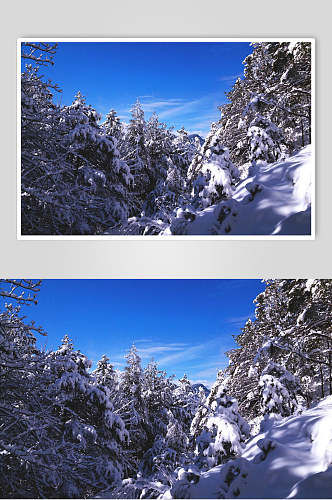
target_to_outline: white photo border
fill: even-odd
[[[316,101],[315,79],[316,69],[316,57],[315,53],[316,39],[312,37],[229,37],[222,38],[200,37],[120,37],[111,38],[77,37],[72,38],[68,37],[40,37],[21,37],[17,39],[17,193],[17,215],[16,219],[17,227],[17,240],[76,240],[97,241],[118,240],[125,241],[130,240],[143,241],[208,240],[272,240],[276,241],[287,240],[316,240],[316,153],[315,149],[316,135],[315,111]],[[61,42],[160,42],[245,42],[249,43],[256,42],[311,42],[311,143],[313,151],[314,167],[312,182],[311,205],[311,235],[305,235],[189,235],[145,235],[28,235],[21,235],[21,77],[21,42],[48,42],[52,43]]]

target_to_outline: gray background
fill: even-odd
[[[1,57],[1,174],[0,215],[1,219],[0,274],[4,277],[32,277],[167,278],[193,278],[332,277],[331,254],[331,209],[332,167],[329,155],[332,141],[330,125],[331,95],[331,14],[328,0],[225,1],[209,0],[79,0],[36,0],[22,1],[2,2]],[[311,241],[200,241],[159,240],[151,241],[17,241],[16,236],[16,37],[119,37],[123,36],[224,37],[316,37],[316,241]],[[207,64],[219,64],[211,60]]]

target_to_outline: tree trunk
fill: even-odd
[[[324,394],[324,380],[322,368],[322,365],[320,365],[320,370],[321,386],[321,393],[323,399],[325,395]]]
[[[330,341],[328,341],[328,358],[329,376],[329,387],[330,395],[332,395],[332,365],[331,367],[332,361],[331,348]]]

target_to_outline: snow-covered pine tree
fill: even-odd
[[[195,452],[197,456],[197,462],[201,465],[209,468],[222,463],[226,460],[241,453],[244,441],[249,437],[249,427],[246,421],[242,418],[238,412],[238,408],[237,401],[228,395],[227,387],[223,372],[219,371],[217,380],[213,386],[204,404],[199,407],[191,426],[191,433],[195,440]]]
[[[165,123],[160,122],[157,114],[153,113],[148,121],[146,125],[146,146],[149,154],[151,170],[152,170],[155,178],[160,177],[165,178],[168,166],[169,157],[172,151],[172,136]]]
[[[185,373],[184,376],[179,380],[179,384],[174,388],[173,395],[173,405],[172,412],[177,420],[180,422],[185,433],[189,436],[191,423],[196,411],[198,402],[196,395],[188,378]]]
[[[251,319],[248,319],[241,333],[235,337],[238,347],[231,350],[226,353],[229,359],[229,365],[226,370],[228,377],[228,388],[230,392],[238,401],[240,413],[247,419],[253,419],[259,413],[259,403],[257,390],[258,382],[258,373],[255,366],[254,360],[257,353],[257,347],[262,341],[262,336]]]
[[[109,361],[109,358],[104,354],[101,358],[97,363],[97,367],[92,373],[95,378],[97,383],[107,387],[111,393],[118,389],[119,382],[118,379],[118,375]]]
[[[291,316],[287,314],[287,304],[288,300],[287,293],[282,290],[280,280],[267,280],[265,291],[258,295],[255,300],[256,306],[254,321],[248,320],[240,335],[235,337],[239,347],[228,352],[230,363],[226,371],[229,376],[229,388],[238,400],[241,413],[248,419],[253,419],[261,412],[259,394],[259,377],[266,366],[271,362],[282,365],[290,372],[296,374],[296,358],[289,356],[289,351],[283,350],[280,345],[280,333],[288,330],[292,321]]]
[[[86,105],[83,97],[78,93],[72,106],[59,107],[52,102],[52,92],[60,89],[50,82],[44,82],[38,72],[38,67],[28,66],[21,77],[22,104],[21,108],[22,184],[22,234],[98,234],[127,218],[131,205],[127,190],[132,180],[128,166],[120,158],[115,139],[104,133],[98,123],[100,116],[91,107]],[[33,60],[40,60],[40,56],[32,55]],[[44,63],[49,62],[49,51]]]
[[[303,406],[303,397],[308,405],[331,393],[332,385],[331,344],[332,346],[330,322],[332,315],[331,303],[332,292],[330,280],[267,280],[265,291],[256,297],[256,319],[246,323],[242,333],[236,339],[239,347],[227,353],[230,359],[230,364],[227,370],[229,377],[229,385],[232,392],[238,399],[241,412],[247,419],[252,419],[261,412],[259,394],[259,379],[266,366],[271,363],[279,365],[292,374],[300,382],[301,390],[297,392],[299,403]]]
[[[188,438],[183,429],[182,423],[173,416],[174,407],[173,395],[174,385],[171,378],[167,377],[165,372],[158,370],[156,362],[151,361],[144,371],[144,389],[143,396],[147,407],[150,432],[151,447],[145,453],[140,465],[140,469],[145,476],[151,479],[161,481],[167,484],[170,475],[176,467],[180,465],[185,455],[188,443]]]
[[[172,395],[173,383],[171,378],[167,377],[166,372],[158,369],[157,363],[155,361],[151,361],[146,367],[143,372],[143,380],[142,395],[147,412],[150,430],[149,431],[150,436],[154,439],[156,436],[161,435],[165,436],[167,432],[168,418],[168,411],[171,407],[173,402]]]
[[[159,122],[158,115],[154,112],[147,123],[147,139],[146,143],[150,160],[150,165],[155,180],[153,189],[147,196],[143,206],[143,214],[154,219],[159,219],[168,221],[178,201],[184,187],[182,176],[182,164],[181,167],[173,163],[173,153],[174,147],[173,143],[174,135],[171,130],[167,129],[166,124]]]
[[[47,234],[57,213],[54,209],[52,190],[50,191],[50,185],[55,184],[53,189],[57,194],[57,208],[61,215],[64,201],[64,186],[59,173],[59,166],[56,159],[59,151],[58,142],[59,108],[52,103],[52,92],[58,88],[49,82],[44,82],[38,72],[38,67],[33,67],[29,64],[21,76],[21,208],[22,234]]]
[[[117,140],[117,145],[121,141],[124,133],[123,127],[120,119],[117,115],[116,111],[112,109],[111,109],[107,115],[106,114],[106,119],[104,123],[102,125],[107,137],[112,137],[112,138]]]
[[[282,153],[281,149],[281,145],[283,141],[283,135],[280,127],[277,127],[269,118],[263,114],[265,109],[268,107],[262,95],[254,95],[244,110],[243,115],[249,123],[248,132],[247,132],[249,151],[249,158],[253,166],[258,163],[265,164],[276,161],[281,158]]]
[[[64,148],[68,150],[68,160],[75,175],[75,183],[80,186],[80,196],[89,206],[89,215],[95,222],[92,228],[87,227],[79,230],[80,234],[85,231],[92,233],[102,232],[106,228],[110,228],[120,222],[127,220],[130,205],[129,192],[129,187],[133,180],[128,165],[121,159],[117,144],[117,139],[105,132],[99,124],[100,116],[91,106],[86,105],[85,99],[79,91],[72,105],[64,107],[62,111],[64,135],[62,140]]]
[[[188,179],[192,189],[193,205],[198,208],[205,208],[231,196],[234,187],[239,175],[238,169],[233,164],[230,159],[228,149],[221,144],[221,134],[222,130],[213,123],[211,130],[199,152],[195,156],[188,171]]]
[[[174,416],[171,410],[167,411],[168,422],[166,435],[157,435],[152,448],[145,454],[143,463],[145,467],[143,470],[150,478],[163,484],[169,485],[174,477],[174,470],[188,462],[188,450],[189,440],[180,422]]]
[[[294,365],[293,373],[296,373],[307,387],[305,395],[309,406],[311,401],[332,393],[332,330],[330,325],[332,316],[332,289],[331,280],[312,280],[300,279],[296,280],[280,280],[280,286],[288,298],[287,308],[288,314],[292,319],[290,328],[284,332],[279,344],[284,348],[286,353],[293,353],[292,357]]]
[[[131,214],[132,215],[139,213],[148,194],[153,190],[155,183],[154,173],[151,168],[151,164],[148,150],[146,145],[147,133],[147,127],[142,106],[138,99],[131,109],[132,117],[128,125],[126,126],[124,139],[122,145],[121,157],[128,165],[133,176],[133,193],[135,197],[136,203],[135,213]]]
[[[276,126],[282,132],[283,138],[282,152],[289,154],[310,142],[311,94],[311,42],[261,42],[252,44],[253,52],[247,56],[244,62],[244,78],[237,80],[231,90],[227,94],[229,102],[219,107],[222,114],[219,124],[222,129],[221,138],[223,144],[229,148],[232,161],[239,167],[249,162],[249,152],[247,146],[247,133],[253,118],[249,121],[244,119],[243,113],[253,97],[259,95],[266,105],[264,117]],[[267,129],[265,124],[263,129]]]
[[[263,416],[284,417],[288,416],[296,412],[298,408],[298,402],[297,397],[301,392],[299,383],[295,377],[283,366],[273,362],[270,362],[263,370],[259,379],[260,412]]]
[[[230,152],[230,157],[233,163],[239,167],[248,160],[247,149],[247,131],[243,117],[243,112],[248,102],[248,91],[246,81],[240,78],[238,78],[230,91],[226,93],[229,102],[219,107],[221,113],[221,117],[217,124],[221,131],[221,143],[228,147]]]
[[[71,340],[66,335],[59,349],[48,354],[48,395],[50,400],[54,401],[53,414],[58,420],[61,431],[61,446],[69,450],[69,456],[64,455],[62,459],[65,464],[70,459],[70,463],[75,464],[71,473],[63,475],[59,484],[59,495],[66,497],[80,497],[95,493],[102,489],[116,485],[122,479],[125,462],[123,450],[128,441],[128,435],[123,421],[119,415],[115,414],[111,399],[111,394],[107,386],[96,383],[94,377],[88,371],[92,363],[79,351],[75,351]]]
[[[124,420],[127,429],[129,433],[129,442],[128,447],[131,452],[132,458],[132,469],[138,471],[138,463],[149,446],[150,440],[150,429],[148,415],[148,410],[145,402],[143,398],[143,370],[141,364],[141,360],[136,347],[133,343],[126,357],[127,362],[120,382],[122,401],[122,410],[121,414]]]
[[[266,82],[265,94],[270,103],[271,114],[270,115],[271,119],[281,127],[284,133],[288,152],[291,152],[310,143],[311,139],[311,42],[285,42],[279,43],[274,42],[270,43],[266,43],[266,50],[269,56],[271,76]]]
[[[5,308],[1,302],[0,323],[0,421],[0,487],[2,495],[7,498],[27,498],[50,497],[58,484],[58,466],[62,459],[61,448],[56,438],[58,431],[58,422],[52,415],[52,402],[46,397],[45,354],[40,352],[36,345],[36,333],[46,334],[33,323],[26,323],[20,313],[20,306],[38,303],[36,296],[40,288],[40,282],[32,280],[1,279],[0,298],[6,301]],[[65,472],[70,473],[69,467]]]
[[[187,172],[190,165],[200,145],[196,140],[191,138],[189,133],[183,126],[173,135],[172,144],[172,161],[180,170],[185,178],[187,177]]]

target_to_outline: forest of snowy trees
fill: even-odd
[[[320,444],[324,441],[329,447],[330,415],[326,408],[315,410],[317,403],[332,394],[332,280],[304,279],[266,280],[264,291],[255,298],[255,319],[247,321],[240,334],[234,336],[237,347],[228,352],[229,366],[218,373],[216,381],[210,391],[192,385],[186,374],[178,381],[161,370],[154,361],[143,367],[135,345],[128,350],[124,371],[115,370],[106,353],[92,370],[90,360],[75,347],[67,334],[57,350],[46,351],[38,347],[38,337],[46,335],[43,328],[27,321],[20,310],[27,305],[36,304],[41,282],[34,280],[2,279],[0,283],[0,377],[0,490],[4,498],[86,498],[107,493],[105,498],[191,498],[190,488],[203,484],[211,470],[219,473],[218,497],[207,490],[205,498],[233,498],[239,495],[238,488],[229,489],[237,476],[242,479],[248,476],[249,461],[241,457],[246,445],[257,434],[293,417],[312,416],[309,412],[322,411],[326,417]],[[276,443],[262,438],[258,443],[259,454],[252,464],[262,464]],[[327,465],[332,462],[331,449],[323,454]],[[307,433],[311,443],[316,444],[317,433]],[[296,434],[298,455],[300,434]]]
[[[222,203],[233,198],[236,186],[260,167],[285,160],[311,142],[311,42],[264,42],[252,44],[252,53],[244,60],[244,77],[238,78],[227,95],[229,101],[220,107],[221,119],[212,125],[209,133],[204,141],[183,128],[176,131],[161,122],[155,113],[146,121],[139,99],[132,107],[130,123],[122,123],[115,110],[111,109],[102,124],[101,117],[78,91],[71,105],[55,104],[54,95],[60,90],[57,85],[42,78],[42,66],[56,63],[56,44],[22,42],[22,61],[26,64],[21,78],[21,235],[172,235],[191,234],[191,230],[203,234],[226,234],[233,230],[230,223],[221,224],[231,211],[234,219],[242,217],[240,207]],[[189,228],[189,224],[211,207],[216,207],[215,222],[203,227]],[[248,204],[262,189],[262,184],[251,181],[243,188],[247,194],[245,212],[249,210]],[[290,214],[310,210],[310,194],[305,193],[301,202]],[[278,231],[276,220],[272,226],[252,229],[252,234],[267,234]],[[289,174],[285,165],[283,176],[292,188],[298,183],[298,174]],[[291,204],[287,198],[281,205]]]

